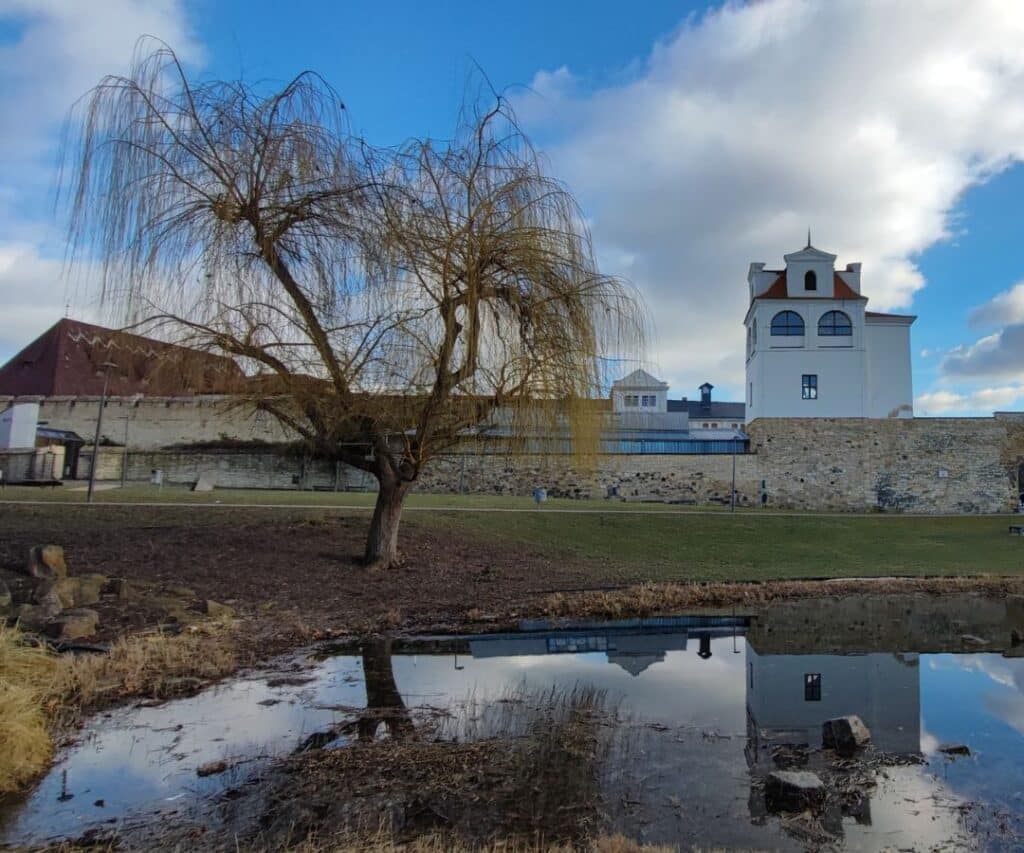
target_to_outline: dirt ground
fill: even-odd
[[[261,510],[213,509],[199,515],[195,510],[169,508],[86,508],[0,507],[0,567],[12,569],[24,564],[30,546],[52,542],[63,546],[72,575],[93,572],[169,587],[186,586],[199,598],[230,604],[238,615],[276,624],[282,629],[303,626],[311,633],[362,632],[387,628],[453,624],[499,613],[505,618],[515,618],[518,604],[535,604],[550,592],[589,587],[586,566],[558,560],[526,546],[510,552],[483,539],[454,540],[441,530],[411,519],[403,527],[403,552],[407,559],[403,568],[373,572],[359,563],[367,521],[366,515],[343,517],[305,512],[285,514]],[[99,606],[104,635],[139,629],[154,620],[143,602],[103,602]]]

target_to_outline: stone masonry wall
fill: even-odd
[[[601,457],[594,468],[569,466],[565,457],[453,454],[435,458],[417,484],[417,492],[530,495],[536,486],[547,488],[552,497],[596,498],[608,495],[609,487],[617,487],[619,496],[634,500],[666,500],[699,503],[728,499],[731,477],[731,456],[627,456]],[[202,473],[214,473],[216,485],[223,488],[256,488],[338,490],[368,490],[376,487],[372,477],[350,467],[269,452],[226,450],[197,451],[187,450],[140,451],[100,447],[97,480],[120,481],[123,463],[127,460],[126,480],[133,483],[148,482],[154,469],[162,470],[165,483],[193,485]],[[753,456],[737,456],[737,498],[742,504],[758,500]],[[91,448],[81,451],[79,477],[88,478],[92,455]]]
[[[544,487],[552,497],[604,498],[613,487],[621,498],[636,500],[659,500],[702,504],[728,500],[732,477],[732,455],[610,455],[597,457],[592,465],[574,465],[569,458],[556,456],[452,454],[433,460],[421,477],[416,489],[427,492],[531,495],[535,487]],[[736,455],[737,500],[742,504],[755,503],[760,499],[756,457],[749,455]]]
[[[1024,422],[1010,418],[935,418],[906,420],[836,419],[759,419],[747,426],[771,506],[813,510],[863,511],[876,510],[933,513],[984,513],[1007,512],[1017,507],[1017,467],[1024,458]]]
[[[1010,512],[1017,504],[1020,465],[1024,463],[1024,415],[1017,413],[988,418],[858,419],[759,419],[748,425],[752,454],[737,456],[737,489],[740,503],[760,504],[763,484],[769,508],[842,511],[977,512]],[[217,471],[221,486],[295,488],[297,479],[308,488],[369,488],[374,483],[360,472],[266,452],[170,450],[171,445],[232,439],[277,443],[290,438],[273,419],[237,406],[225,397],[112,399],[104,411],[103,436],[120,444],[128,427],[128,481],[147,481],[152,468],[162,468],[169,482],[193,483],[201,471]],[[623,498],[704,503],[728,498],[733,463],[730,455],[616,455],[597,457],[595,467],[580,466],[567,457],[450,454],[434,460],[416,488],[421,491],[528,495],[540,485],[556,496],[604,497],[613,486]],[[100,400],[79,397],[42,399],[40,417],[54,428],[72,430],[91,441]],[[99,478],[120,480],[123,448],[101,449]],[[82,453],[78,476],[87,477],[91,453],[87,444]],[[12,398],[0,398],[1,409]]]
[[[103,437],[118,444],[124,444],[126,434],[128,446],[134,449],[150,450],[181,444],[216,441],[226,436],[237,440],[276,443],[292,440],[290,436],[270,415],[254,412],[251,406],[239,405],[230,398],[221,396],[175,398],[145,397],[140,399],[116,397],[109,398],[104,409],[102,432]],[[30,398],[40,401],[39,418],[53,428],[73,431],[90,443],[93,439],[100,402],[99,397],[51,397],[47,398]],[[0,396],[0,411],[15,398]]]

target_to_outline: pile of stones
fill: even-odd
[[[104,594],[116,594],[118,582],[98,573],[70,576],[63,548],[58,545],[49,544],[31,547],[25,565],[7,581],[0,577],[0,617],[17,624],[24,630],[40,633],[58,640],[75,640],[96,635],[99,623],[99,614],[89,606],[98,603]]]

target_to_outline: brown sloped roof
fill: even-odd
[[[799,299],[804,298],[817,299],[822,297],[796,297],[787,295],[786,277],[782,272],[764,293],[754,298],[761,299]],[[863,300],[867,302],[867,298],[857,293],[840,277],[838,273],[834,273],[834,294],[833,298],[847,300]]]
[[[233,359],[129,333],[64,318],[33,341],[0,368],[0,395],[95,396],[102,393],[104,364],[110,362],[108,393],[115,397],[142,394],[157,396],[186,396],[196,394],[228,393],[244,381],[244,374]]]

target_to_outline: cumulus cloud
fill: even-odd
[[[1008,323],[1024,323],[1024,281],[1018,283],[1008,290],[1000,293],[987,302],[973,310],[969,317],[971,325],[978,327],[988,327],[1001,326]]]
[[[540,73],[517,103],[522,118],[587,208],[602,259],[629,258],[629,266],[613,267],[638,283],[650,302],[657,325],[656,365],[677,391],[686,391],[707,378],[740,394],[743,369],[742,319],[747,305],[746,266],[751,260],[779,264],[783,253],[802,247],[808,225],[818,247],[839,253],[839,262],[864,261],[863,287],[875,310],[905,308],[925,281],[913,261],[916,254],[948,236],[951,211],[962,191],[1024,156],[1024,5],[1014,0],[934,0],[927,7],[895,0],[808,2],[804,0],[767,0],[754,4],[732,2],[704,16],[688,19],[620,84],[594,90],[565,67]]]
[[[75,318],[96,323],[100,318],[99,307],[90,295],[95,289],[95,283],[98,279],[93,270],[83,270],[70,281],[66,278],[62,261],[41,257],[33,244],[0,244],[0,325],[0,364],[9,355],[18,351],[34,337],[57,321],[71,305],[75,306]]]
[[[68,301],[76,318],[95,318],[87,270],[70,283],[65,278],[60,235],[53,220],[52,193],[60,129],[70,105],[106,74],[126,71],[138,38],[147,33],[171,43],[186,62],[202,61],[202,48],[190,31],[183,0],[105,0],[100,4],[71,0],[0,0],[0,20],[13,34],[0,47],[0,214],[0,362],[62,316]]]
[[[1020,404],[1024,404],[1024,385],[1007,385],[994,387],[983,387],[962,393],[944,389],[928,392],[917,396],[915,400],[915,410],[918,415],[989,415],[994,411],[1010,409]]]
[[[941,371],[945,376],[955,378],[990,378],[995,377],[1024,379],[1024,323],[1014,323],[980,339],[971,346],[953,348],[941,363]]]

